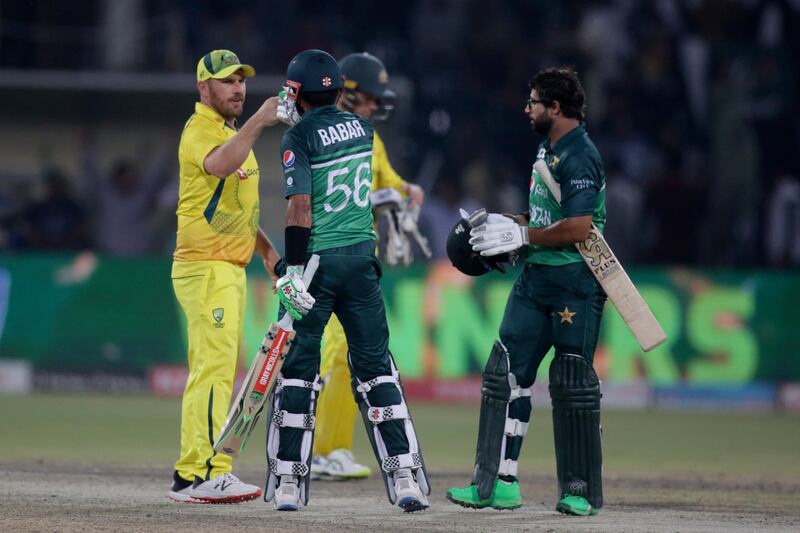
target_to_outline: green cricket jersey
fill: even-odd
[[[312,224],[308,253],[375,239],[370,198],[373,133],[372,125],[366,120],[354,114],[340,111],[333,105],[313,109],[305,113],[301,121],[284,133],[281,148],[285,182],[285,198],[301,193],[311,195],[312,211]]]
[[[602,233],[606,219],[605,198],[605,175],[600,154],[586,132],[585,125],[581,124],[558,140],[555,147],[551,147],[549,137],[539,145],[537,159],[544,159],[554,178],[561,188],[561,205],[558,204],[537,172],[533,171],[531,175],[529,201],[530,227],[538,228],[550,225],[564,218],[591,214],[593,222]],[[531,244],[527,260],[530,264],[561,265],[584,261],[573,245],[561,247],[547,247]]]

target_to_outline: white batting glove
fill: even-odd
[[[479,253],[483,256],[493,256],[515,251],[529,244],[527,227],[519,225],[507,217],[497,214],[489,214],[485,223],[473,228],[470,232],[471,237],[469,241],[474,251]]]
[[[277,108],[276,115],[278,120],[290,126],[293,126],[299,122],[301,118],[296,108],[296,99],[290,96],[290,89],[288,86],[284,86],[279,94],[279,102]]]
[[[302,267],[298,269],[291,266],[287,268],[287,274],[278,279],[276,283],[276,287],[279,300],[289,314],[296,320],[301,320],[312,308],[315,302],[315,298],[309,293],[301,278],[302,272]]]

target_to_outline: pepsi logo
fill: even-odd
[[[283,154],[283,163],[285,167],[290,167],[294,164],[296,159],[295,155],[292,150],[286,150]]]

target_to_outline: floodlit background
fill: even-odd
[[[606,466],[608,473],[797,476],[800,399],[800,311],[800,120],[800,3],[796,0],[511,0],[415,0],[388,3],[300,1],[4,0],[0,3],[0,416],[4,421],[0,454],[5,461],[70,463],[94,460],[154,464],[167,482],[178,443],[178,400],[186,379],[184,323],[169,280],[176,221],[178,139],[197,98],[194,74],[198,58],[214,48],[229,48],[258,71],[249,82],[243,121],[281,87],[289,59],[305,48],[321,48],[338,57],[365,50],[384,60],[399,98],[390,120],[377,124],[397,172],[428,193],[419,224],[434,248],[431,261],[420,256],[410,269],[386,268],[383,284],[395,353],[434,468],[471,470],[481,373],[517,271],[469,279],[452,269],[443,249],[446,236],[458,218],[458,208],[524,212],[530,173],[540,140],[523,113],[529,78],[545,66],[574,65],[588,96],[587,128],[605,160],[608,201],[607,239],[669,335],[667,343],[644,355],[612,306],[606,308],[595,364],[604,385]],[[278,149],[284,125],[265,130],[254,149],[261,169],[261,224],[282,252],[285,207]],[[277,307],[259,260],[248,269],[248,304],[240,366],[246,369]],[[545,364],[533,394],[537,410],[522,462],[553,474]],[[357,452],[366,462],[369,451],[358,427]],[[246,465],[261,464],[261,444],[244,460]]]
[[[418,393],[446,400],[475,399],[471,385],[440,387],[439,380],[465,380],[483,368],[514,274],[464,280],[447,263],[443,244],[460,207],[515,212],[526,210],[528,178],[539,140],[523,114],[528,78],[545,66],[570,64],[579,71],[588,95],[588,129],[604,157],[608,180],[607,238],[667,331],[669,342],[647,355],[642,354],[612,307],[606,313],[596,367],[607,384],[607,400],[634,405],[800,409],[800,345],[791,331],[799,318],[794,302],[800,299],[800,171],[795,154],[800,145],[797,98],[800,57],[800,7],[796,1],[644,1],[494,2],[451,0],[405,2],[383,7],[379,17],[372,2],[351,2],[346,9],[329,2],[153,2],[142,0],[63,2],[5,0],[0,8],[0,305],[0,390],[131,390],[179,394],[184,353],[181,318],[169,281],[170,255],[174,245],[178,138],[197,98],[194,77],[197,59],[213,48],[230,48],[259,72],[249,83],[245,118],[280,87],[288,60],[301,49],[318,46],[338,57],[364,49],[383,59],[399,99],[394,116],[379,125],[396,170],[428,192],[420,224],[433,245],[434,259],[419,258],[411,270],[387,269],[385,285],[395,352],[407,380],[426,380]],[[264,131],[254,150],[261,166],[262,224],[282,251],[285,204],[278,152],[282,125]],[[247,364],[275,307],[259,264],[250,269],[250,297],[242,364]]]

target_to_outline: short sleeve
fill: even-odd
[[[292,128],[283,134],[281,146],[281,158],[284,175],[285,198],[298,194],[312,194],[312,177],[308,153],[308,143],[297,128]]]
[[[596,208],[597,196],[603,185],[603,177],[602,164],[598,158],[588,153],[573,155],[564,159],[558,169],[558,173],[562,196],[561,209],[563,217],[572,217],[589,215],[593,214]]]
[[[193,119],[184,132],[181,148],[186,161],[196,166],[203,173],[207,173],[204,166],[204,162],[206,158],[212,150],[222,145],[227,141],[227,137],[221,129],[217,132],[213,128],[205,127],[198,119]]]

